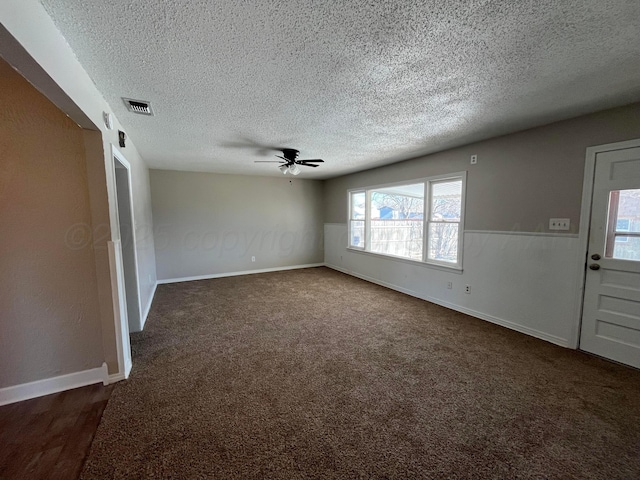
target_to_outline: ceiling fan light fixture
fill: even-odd
[[[281,172],[285,175],[289,173],[296,176],[303,172],[300,166],[311,167],[319,167],[318,163],[324,163],[324,160],[320,159],[297,160],[299,152],[298,150],[287,148],[285,148],[281,150],[284,155],[274,155],[281,160],[266,161],[262,160],[255,160],[254,163],[281,163],[278,167]]]

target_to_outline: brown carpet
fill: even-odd
[[[325,268],[316,268],[159,286],[145,332],[133,335],[134,367],[130,380],[118,384],[110,399],[83,470],[82,479],[123,478],[178,479],[419,478],[557,478],[640,479],[640,372],[574,351],[568,350]]]

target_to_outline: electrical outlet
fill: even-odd
[[[252,256],[251,259],[252,262],[255,262],[256,261],[256,257],[254,256]]]
[[[453,288],[453,284],[450,280],[448,283],[447,281],[447,289],[451,289]]]
[[[470,285],[466,285],[465,288],[465,292],[466,294],[470,294],[471,293],[470,289]]]
[[[570,228],[570,219],[568,218],[550,218],[549,223],[549,230],[569,230]]]
[[[477,164],[477,155],[471,155],[470,160],[470,164]]]

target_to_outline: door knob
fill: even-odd
[[[600,269],[600,265],[598,264],[593,264],[589,265],[589,267],[591,270],[598,270]]]
[[[596,253],[591,256],[592,259],[596,261],[601,259],[601,256],[600,255]]]

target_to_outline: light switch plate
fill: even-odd
[[[570,219],[568,218],[551,218],[549,221],[549,230],[569,230],[570,228]]]

